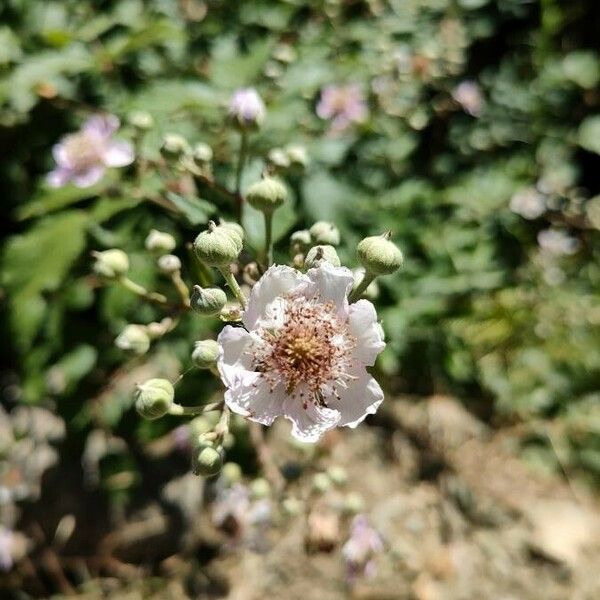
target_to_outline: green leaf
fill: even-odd
[[[210,203],[205,200],[191,196],[183,196],[172,192],[168,192],[167,197],[187,219],[191,225],[196,225],[206,223],[211,215],[215,212],[215,207]]]
[[[46,311],[46,302],[42,293],[55,291],[59,288],[71,267],[85,247],[85,232],[89,218],[81,211],[70,211],[60,215],[49,217],[37,224],[25,234],[14,236],[8,240],[2,254],[1,264],[2,268],[1,282],[6,288],[9,298],[9,311],[10,323],[17,347],[23,352],[30,348],[41,325]]]
[[[585,119],[580,125],[578,133],[578,141],[579,145],[588,150],[597,154],[600,154],[600,115],[595,115]]]

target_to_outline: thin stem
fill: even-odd
[[[273,215],[272,211],[264,211],[265,231],[265,255],[267,267],[271,266],[273,263]]]
[[[274,461],[269,448],[265,441],[263,429],[261,424],[254,422],[250,422],[249,425],[250,440],[255,450],[258,461],[262,468],[264,475],[271,485],[277,492],[281,492],[285,486],[285,480]]]
[[[196,415],[214,411],[221,410],[224,405],[223,401],[218,401],[220,402],[216,402],[204,405],[196,406],[184,406],[177,404],[173,404],[169,410],[169,414],[174,415]]]
[[[232,273],[231,273],[227,267],[220,267],[219,270],[223,276],[227,284],[236,298],[240,303],[243,309],[245,309],[246,303],[246,299],[240,287]]]
[[[235,189],[236,207],[236,214],[237,220],[241,225],[242,216],[243,198],[241,194],[241,181],[244,167],[247,155],[247,135],[245,131],[241,131],[240,147],[236,171]]]
[[[190,294],[188,286],[186,285],[181,276],[181,272],[178,270],[171,274],[171,279],[181,299],[184,306],[189,307],[190,305]]]
[[[162,294],[155,292],[151,292],[139,284],[124,276],[120,276],[116,281],[125,289],[151,302],[163,305],[167,303],[167,298]]]
[[[355,289],[351,293],[348,299],[352,302],[358,299],[372,282],[376,276],[366,271],[361,281]]]

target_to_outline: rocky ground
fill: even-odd
[[[213,526],[206,508],[207,492],[191,474],[183,474],[166,485],[161,501],[148,504],[129,516],[126,525],[104,538],[103,557],[113,564],[78,585],[72,569],[65,570],[69,590],[60,597],[109,598],[114,600],[212,598],[247,600],[270,598],[336,600],[341,598],[439,600],[594,600],[600,597],[600,509],[589,493],[570,484],[566,479],[536,473],[516,456],[516,431],[491,431],[450,397],[435,397],[423,401],[401,400],[390,403],[371,425],[330,434],[318,456],[299,458],[303,452],[290,446],[285,423],[270,432],[274,457],[288,469],[305,467],[303,474],[288,486],[288,494],[299,500],[302,508],[284,516],[275,510],[274,525],[265,529],[250,526],[244,535],[232,538]],[[385,550],[375,558],[376,574],[349,586],[340,548],[348,536],[349,519],[340,508],[350,494],[360,494],[371,522],[383,536]],[[346,469],[348,482],[318,494],[312,489],[313,474],[335,465]]]

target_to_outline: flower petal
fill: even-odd
[[[327,431],[335,427],[340,422],[340,415],[338,411],[323,407],[317,406],[314,403],[308,402],[305,407],[298,398],[288,396],[285,401],[284,408],[284,417],[292,422],[292,436],[298,440],[304,442],[316,442]]]
[[[367,300],[362,299],[349,306],[348,326],[350,334],[356,338],[357,342],[354,352],[354,357],[365,366],[371,366],[374,364],[378,354],[384,349],[386,344],[383,340],[382,330],[377,321],[377,315],[373,304]]]
[[[359,424],[370,414],[374,414],[377,410],[384,398],[384,394],[376,380],[363,369],[361,373],[357,373],[358,377],[348,382],[347,387],[338,386],[337,390],[340,397],[339,399],[333,396],[325,398],[326,403],[328,407],[339,412],[341,416],[338,426],[347,426],[353,428]]]
[[[231,387],[237,385],[240,380],[245,379],[254,381],[255,377],[251,376],[255,373],[250,371],[251,361],[250,356],[245,352],[252,341],[251,335],[244,328],[227,325],[223,329],[219,335],[217,340],[221,348],[220,355],[218,362],[218,368],[222,379],[226,386]]]
[[[277,416],[281,416],[285,400],[284,386],[278,386],[271,391],[269,382],[259,373],[253,372],[251,378],[240,379],[235,385],[227,390],[224,395],[225,402],[232,412],[239,414],[250,420],[266,425],[271,425]]]
[[[89,134],[102,138],[108,138],[119,128],[120,122],[118,118],[114,115],[106,114],[98,114],[92,116],[86,120],[82,127],[82,130]]]
[[[101,179],[105,172],[105,167],[101,165],[91,167],[83,171],[73,173],[71,179],[76,186],[82,188],[91,187]]]
[[[354,281],[353,276],[351,271],[345,267],[335,267],[329,263],[323,262],[318,267],[310,269],[307,274],[312,284],[307,287],[305,292],[308,296],[313,295],[317,295],[325,302],[332,301],[337,308],[338,316],[346,317],[348,313],[348,303],[347,296],[353,285]]]
[[[67,184],[71,180],[73,173],[71,170],[60,166],[55,169],[47,174],[46,179],[49,186],[55,188],[61,187]]]
[[[126,166],[132,163],[134,159],[134,153],[132,145],[129,142],[121,140],[117,140],[109,143],[103,153],[103,160],[106,165],[112,167],[119,167]]]
[[[54,159],[58,166],[65,167],[67,168],[71,166],[71,162],[69,159],[68,154],[66,150],[66,145],[62,141],[52,146],[52,154]]]
[[[265,316],[269,305],[277,298],[288,294],[295,289],[299,287],[302,283],[307,281],[306,277],[293,268],[286,266],[271,266],[254,286],[250,295],[247,306],[243,316],[243,323],[249,330],[255,327],[260,319]]]

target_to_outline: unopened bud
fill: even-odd
[[[264,120],[266,113],[264,104],[257,91],[253,88],[242,88],[235,91],[230,101],[228,115],[230,120],[236,127],[242,131],[249,131],[258,129]]]
[[[176,246],[176,240],[171,234],[152,229],[146,238],[145,243],[146,249],[156,255],[168,254],[174,250]]]
[[[154,125],[154,120],[151,114],[145,111],[132,111],[128,116],[128,120],[131,125],[137,129],[144,131],[151,129]]]
[[[96,275],[110,280],[125,274],[129,269],[129,259],[126,253],[119,249],[110,249],[102,252],[92,252],[95,261],[93,265],[93,270]]]
[[[152,322],[145,326],[145,329],[151,340],[159,338],[166,334],[167,332],[171,331],[174,325],[174,320],[170,317],[165,317],[159,322]]]
[[[327,470],[327,474],[332,483],[337,486],[342,486],[346,484],[347,480],[347,472],[343,467],[339,466],[332,466]]]
[[[288,145],[285,149],[287,156],[292,167],[305,168],[308,164],[309,160],[306,148],[304,146],[296,145]]]
[[[359,260],[367,272],[373,275],[382,275],[391,274],[398,270],[403,264],[403,256],[401,251],[394,243],[390,241],[391,233],[387,232],[381,235],[368,237],[359,242],[357,249],[357,255]]]
[[[287,154],[284,149],[278,148],[274,148],[269,152],[268,157],[269,162],[277,168],[284,169],[290,166],[290,160]]]
[[[325,244],[333,246],[339,245],[340,241],[340,233],[336,226],[331,223],[323,221],[318,221],[309,230],[314,243],[319,244]]]
[[[363,497],[359,494],[355,492],[351,492],[344,498],[343,507],[343,511],[348,514],[358,514],[364,511],[365,507],[365,503]]]
[[[242,470],[239,464],[232,462],[228,462],[223,465],[222,472],[222,477],[230,484],[234,484],[239,482],[242,478]]]
[[[308,251],[305,260],[305,266],[307,269],[319,266],[323,262],[327,262],[336,267],[341,266],[341,262],[334,247],[330,245],[318,245],[320,246],[315,246]]]
[[[142,355],[146,353],[150,346],[150,337],[144,325],[130,324],[125,327],[115,340],[115,344],[119,349],[130,352],[137,355]]]
[[[219,267],[224,267],[236,261],[241,250],[239,239],[235,239],[233,235],[225,229],[221,227],[217,227],[215,223],[210,221],[207,229],[198,235],[194,243],[194,249],[199,259],[208,266]]]
[[[208,369],[215,366],[218,358],[219,358],[220,348],[219,344],[214,340],[207,339],[195,342],[191,357],[195,366],[202,369]]]
[[[331,488],[332,484],[331,480],[326,473],[318,473],[314,476],[312,484],[313,490],[319,493],[325,493]]]
[[[271,492],[271,488],[267,480],[263,478],[257,478],[252,481],[250,485],[250,494],[253,499],[260,499],[267,498]]]
[[[238,246],[240,253],[243,247],[244,235],[244,231],[242,227],[237,223],[220,220],[218,227],[224,232],[231,236],[231,237]]]
[[[227,297],[225,292],[219,288],[203,288],[198,285],[194,285],[190,300],[190,306],[194,311],[203,316],[213,316],[219,314],[227,302]]]
[[[221,471],[223,464],[223,450],[219,447],[215,448],[211,443],[199,444],[193,451],[192,456],[192,467],[194,474],[201,476],[209,477],[217,475]]]
[[[166,274],[171,274],[181,270],[181,263],[180,259],[176,256],[171,254],[167,254],[160,257],[157,262],[157,265],[160,270],[161,271]]]
[[[189,143],[182,135],[174,133],[168,133],[164,135],[161,148],[161,152],[168,158],[178,158],[185,154],[189,154],[191,150]]]
[[[264,177],[263,179],[250,186],[246,193],[246,198],[249,204],[254,208],[262,212],[268,213],[272,212],[283,204],[287,197],[287,191],[284,185],[276,179],[271,177]]]
[[[173,386],[167,379],[149,379],[143,384],[138,385],[135,394],[135,406],[137,411],[142,417],[152,420],[157,419],[167,414],[173,404],[174,396],[174,390]]]
[[[300,230],[292,233],[290,237],[290,247],[292,255],[295,255],[301,253],[305,253],[310,247],[312,243],[312,238],[310,232],[307,230]]]
[[[204,165],[211,162],[213,157],[213,151],[211,147],[206,143],[200,142],[195,145],[192,151],[192,156],[195,162],[199,165]]]

